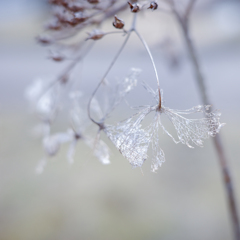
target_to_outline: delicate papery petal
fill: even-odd
[[[109,155],[109,149],[106,143],[101,140],[97,140],[99,141],[97,142],[94,149],[93,150],[94,155],[98,158],[101,163],[105,165],[110,164]]]
[[[91,104],[91,111],[92,111],[96,114],[99,119],[102,119],[104,115],[101,108],[99,103],[97,99],[95,98],[93,98]]]
[[[152,147],[153,149],[152,155],[153,153],[151,167],[152,172],[156,172],[157,171],[160,166],[161,168],[162,163],[166,162],[165,161],[165,155],[163,151],[159,146],[159,143],[158,145],[154,143]]]
[[[107,135],[113,143],[119,150],[122,155],[127,159],[134,169],[136,167],[141,167],[145,160],[147,159],[148,141],[146,141],[146,135],[145,131],[139,128],[132,129],[132,131],[130,131],[127,135],[127,132],[123,132],[119,129],[117,129],[113,127],[109,127],[105,129],[105,131]]]
[[[35,102],[39,97],[43,90],[45,86],[43,80],[40,78],[39,78],[35,80],[32,84],[28,86],[25,92],[25,95],[27,99],[31,102],[33,101]]]
[[[108,137],[119,150],[122,155],[126,158],[133,167],[141,167],[144,162],[147,158],[147,154],[149,142],[149,137],[148,133],[141,128],[141,122],[151,110],[151,108],[146,108],[139,113],[124,121],[119,123],[117,126],[107,126],[104,130]]]
[[[209,136],[214,137],[219,131],[223,124],[220,123],[219,118],[220,116],[218,112],[207,113],[206,110],[209,110],[209,106],[203,106],[199,105],[199,106],[194,107],[185,111],[180,111],[162,107],[161,112],[166,114],[170,120],[173,124],[177,132],[178,137],[181,142],[191,148],[194,147],[189,143],[193,143],[198,146],[203,147],[203,140],[209,138]],[[206,117],[199,119],[188,119],[181,116],[180,114],[186,114],[195,113],[197,112],[201,112],[205,113]]]
[[[130,74],[126,77],[122,83],[122,90],[120,95],[124,96],[125,95],[131,91],[137,84],[137,78],[140,73],[141,73],[141,69],[136,68],[132,68]]]
[[[37,165],[35,170],[37,174],[41,174],[44,170],[46,166],[47,162],[47,160],[48,159],[44,158],[42,159],[41,159]]]
[[[159,125],[161,125],[163,127],[161,123],[160,114],[160,112],[156,112],[153,123],[150,125],[149,132],[151,135],[151,140],[150,138],[152,149],[152,159],[151,168],[153,172],[156,172],[161,165],[165,162],[165,155],[163,151],[160,147],[159,138],[159,129],[160,131]]]
[[[71,143],[69,147],[67,155],[67,159],[70,164],[73,164],[74,162],[75,148],[76,150],[77,139],[75,138]]]
[[[105,165],[110,164],[109,155],[109,149],[106,143],[99,139],[99,137],[98,135],[96,139],[89,138],[85,138],[85,141],[86,143],[93,151],[94,156],[97,157],[100,162]]]
[[[105,115],[107,116],[108,115],[116,108],[129,92],[133,90],[137,85],[137,78],[141,72],[141,69],[133,68],[132,68],[128,76],[119,82],[114,92],[114,95],[112,100],[110,104],[110,106]]]
[[[40,97],[36,104],[36,110],[40,117],[46,120],[52,120],[53,118],[56,114],[58,107],[58,100],[59,94],[59,90],[57,87],[55,88],[50,89],[42,95]]]
[[[46,153],[50,156],[54,156],[58,151],[62,143],[68,142],[72,140],[73,138],[72,134],[68,132],[64,133],[59,133],[45,137],[43,140],[43,146],[45,150]]]

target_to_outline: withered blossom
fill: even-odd
[[[140,7],[138,3],[132,3],[128,2],[129,5],[132,13],[133,11],[135,13],[139,11],[140,9]]]
[[[158,4],[154,1],[152,2],[151,2],[149,7],[147,8],[149,9],[156,10],[158,8]]]
[[[101,1],[98,0],[86,0],[91,4],[97,4]]]
[[[216,135],[225,124],[220,123],[220,114],[218,111],[208,112],[210,105],[205,106],[199,105],[187,110],[176,110],[168,108],[162,105],[159,110],[159,96],[158,89],[156,92],[144,83],[144,86],[148,92],[152,94],[153,97],[156,101],[156,105],[149,105],[144,107],[137,113],[126,120],[119,123],[116,126],[110,125],[106,127],[105,132],[110,139],[119,150],[122,155],[126,158],[133,167],[141,167],[144,162],[147,158],[147,155],[151,147],[152,155],[152,163],[151,168],[154,173],[165,161],[165,156],[163,150],[160,148],[159,135],[160,128],[176,143],[186,144],[188,147],[193,148],[192,144],[202,147],[203,145],[203,140]],[[161,121],[161,117],[162,113],[166,115],[173,125],[177,133],[177,140],[172,136],[163,125]],[[142,122],[151,111],[155,113],[152,123],[147,127],[142,127]],[[205,118],[195,119],[189,119],[182,116],[182,115],[198,113],[205,113]],[[164,96],[162,92],[160,96]]]
[[[113,26],[118,29],[122,29],[123,28],[125,24],[123,20],[119,18],[115,15],[114,18]]]
[[[98,29],[94,29],[92,32],[88,33],[89,37],[85,39],[87,40],[91,39],[94,40],[98,40],[102,38],[105,34],[106,33]]]

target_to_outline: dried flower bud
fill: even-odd
[[[139,11],[140,9],[139,5],[140,4],[136,3],[131,4],[129,1],[128,3],[130,7],[132,13],[133,11],[135,13]]]
[[[49,0],[50,5],[51,4],[58,5],[62,5],[63,4],[63,0]]]
[[[60,62],[64,60],[66,58],[64,56],[59,53],[50,52],[50,54],[49,58],[57,62]]]
[[[114,19],[115,17],[113,24],[114,27],[120,29],[122,29],[123,28],[125,24],[123,20],[118,18],[115,14]]]
[[[43,45],[48,45],[52,44],[53,40],[48,36],[38,36],[36,39],[37,41]]]
[[[74,18],[69,21],[66,22],[72,26],[75,26],[87,20],[87,17],[83,16],[82,12],[78,12],[80,13],[76,13],[74,14]]]
[[[158,4],[154,1],[152,2],[151,2],[149,7],[147,8],[149,9],[156,10],[158,8]]]
[[[98,4],[99,2],[99,0],[86,0],[91,4]]]
[[[85,40],[93,39],[91,40],[98,40],[102,38],[105,34],[105,33],[100,30],[96,29],[94,30],[90,33],[88,33],[89,37]]]
[[[76,2],[77,3],[71,3],[67,4],[67,9],[73,12],[81,12],[85,10],[85,7],[82,5]]]
[[[51,21],[53,22],[49,22],[46,26],[46,29],[52,30],[56,31],[61,30],[62,26],[59,21]]]

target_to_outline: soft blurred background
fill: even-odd
[[[160,138],[167,159],[156,175],[150,172],[150,163],[146,162],[143,167],[144,176],[139,168],[132,170],[128,163],[107,139],[111,149],[111,165],[102,166],[83,143],[78,143],[74,165],[70,166],[66,160],[66,149],[62,148],[59,155],[50,160],[43,174],[36,175],[35,168],[43,153],[40,139],[34,138],[32,132],[37,120],[24,97],[25,88],[37,77],[53,76],[59,73],[64,65],[52,62],[47,57],[48,49],[36,44],[35,37],[43,31],[42,27],[49,15],[49,5],[43,0],[9,0],[0,2],[0,161],[0,240],[26,240],[105,239],[172,240],[176,239],[189,240],[231,239],[233,236],[227,202],[218,160],[211,140],[205,141],[204,148],[189,149],[184,145],[176,145],[165,135]],[[240,2],[232,0],[199,0],[191,19],[191,26],[193,41],[196,46],[206,81],[211,101],[222,113],[221,121],[227,124],[221,131],[234,182],[238,207],[240,207],[240,106]],[[186,109],[201,103],[191,66],[185,53],[185,49],[178,26],[171,15],[154,11],[139,16],[138,27],[152,50],[160,76],[161,86],[164,90],[165,105],[174,108]],[[123,39],[115,35],[108,36],[95,44],[94,48],[81,64],[77,67],[80,73],[75,73],[75,77],[81,76],[83,93],[88,97],[107,68]],[[153,87],[156,87],[153,69],[144,48],[134,35],[109,75],[108,80],[113,82],[116,77],[124,77],[130,67],[140,67],[143,71],[140,78]],[[129,96],[133,104],[138,105],[151,97],[140,87]],[[129,25],[133,16],[127,12],[118,15]],[[108,21],[102,29],[111,29],[111,21]],[[66,128],[59,119],[58,128]],[[117,112],[115,116],[120,117],[122,112]],[[170,57],[169,52],[174,54],[174,59]]]

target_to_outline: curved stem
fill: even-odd
[[[161,95],[160,86],[158,74],[155,63],[150,50],[146,42],[140,34],[135,28],[134,31],[139,38],[140,40],[143,44],[146,50],[147,51],[152,63],[155,73],[158,86],[159,100],[159,104],[158,108],[160,111],[161,107]]]
[[[199,91],[204,105],[209,105],[209,97],[206,90],[206,85],[204,80],[203,74],[200,67],[199,60],[197,56],[196,50],[192,42],[191,37],[189,31],[188,22],[188,18],[195,2],[195,0],[190,0],[193,1],[189,3],[189,9],[186,10],[185,16],[181,16],[174,6],[174,2],[170,1],[169,2],[173,12],[181,28],[188,53],[190,61],[192,65]],[[232,219],[232,223],[235,237],[234,240],[240,240],[240,227],[238,213],[237,204],[234,191],[233,183],[229,167],[228,162],[222,142],[221,136],[222,135],[218,134],[213,138],[213,142],[218,156],[219,164],[221,168],[226,191],[228,200],[229,207],[229,211]]]
[[[134,16],[131,29],[128,31],[127,36],[119,50],[108,68],[101,80],[94,91],[93,92],[88,103],[88,116],[90,120],[101,128],[104,128],[103,123],[99,122],[98,122],[91,117],[91,110],[90,112],[91,103],[96,93],[113,66],[120,55],[125,46],[128,41],[132,31],[135,31],[136,20],[137,14],[134,14]]]
[[[91,117],[90,109],[91,103],[96,93],[100,87],[106,77],[115,63],[125,46],[130,36],[131,32],[129,32],[121,47],[117,53],[113,60],[109,66],[107,70],[99,83],[96,88],[93,92],[88,103],[88,115],[91,121],[96,124],[100,126],[102,124],[98,122]]]

